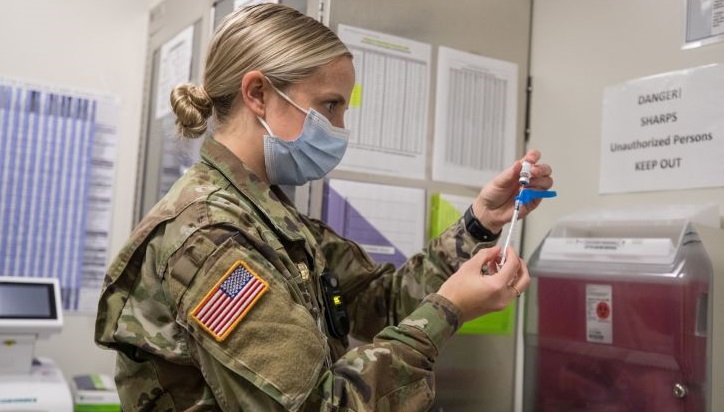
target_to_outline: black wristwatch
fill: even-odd
[[[489,242],[496,241],[500,236],[502,232],[502,228],[498,233],[493,233],[489,230],[483,226],[473,213],[472,204],[466,211],[464,215],[464,221],[466,230],[477,240],[483,242]]]

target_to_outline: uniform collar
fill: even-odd
[[[267,184],[253,172],[233,153],[226,146],[207,136],[201,148],[201,156],[204,162],[221,172],[233,186],[253,203],[275,228],[277,232],[282,234],[291,240],[303,240],[301,220],[294,206],[278,187]]]

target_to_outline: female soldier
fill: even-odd
[[[342,120],[355,82],[351,54],[332,31],[318,22],[284,6],[267,4],[237,10],[220,25],[209,49],[202,86],[180,85],[170,95],[181,135],[194,138],[206,132],[208,118],[213,115],[215,128],[201,149],[202,160],[190,169],[136,227],[129,241],[110,267],[100,299],[95,338],[99,345],[118,350],[116,380],[124,410],[255,410],[423,410],[430,407],[434,396],[432,365],[444,343],[463,322],[502,308],[529,286],[527,268],[512,249],[504,266],[492,276],[480,276],[500,251],[493,245],[503,225],[511,218],[520,165],[518,161],[483,188],[467,215],[398,269],[373,263],[359,246],[337,235],[323,223],[300,215],[276,185],[299,185],[327,174],[342,159],[348,136]],[[531,187],[546,189],[553,185],[548,165],[535,165]],[[347,331],[350,335],[372,343],[347,351]],[[534,151],[525,157],[535,164],[540,154]],[[522,216],[537,206],[536,202],[523,209]]]

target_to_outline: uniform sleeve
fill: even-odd
[[[460,313],[451,303],[441,296],[433,294],[426,297],[415,311],[397,325],[386,327],[374,339],[372,343],[356,347],[342,357],[320,377],[318,384],[307,401],[310,410],[340,410],[373,411],[428,410],[434,401],[435,386],[432,366],[442,346],[459,326]],[[344,407],[349,409],[334,409]]]
[[[188,245],[170,260],[166,278],[166,290],[177,309],[177,322],[187,333],[179,350],[188,351],[217,403],[225,411],[250,410],[298,410],[311,411],[343,410],[368,411],[425,410],[431,406],[434,394],[432,365],[442,345],[455,331],[459,325],[460,313],[450,302],[438,295],[431,294],[407,317],[396,326],[387,327],[376,336],[374,342],[351,350],[331,365],[327,360],[327,344],[312,314],[294,297],[294,283],[304,281],[295,275],[281,273],[256,250],[245,248],[231,237],[219,244],[199,234],[189,239]],[[250,291],[237,311],[233,295],[226,309],[219,302],[220,289],[231,296],[244,288],[243,283],[256,278],[264,284],[262,292]]]
[[[431,240],[423,250],[409,258],[407,262],[397,269],[392,264],[378,265],[357,244],[340,236],[322,222],[316,220],[312,221],[317,230],[318,240],[322,246],[330,269],[339,277],[344,299],[348,302],[348,311],[352,324],[351,336],[368,342],[387,325],[395,325],[415,310],[425,296],[437,291],[444,281],[458,269],[462,263],[468,260],[473,253],[481,248],[494,246],[495,242],[480,243],[468,233],[461,218],[439,236]]]

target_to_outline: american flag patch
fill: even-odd
[[[235,262],[222,278],[207,294],[198,306],[192,311],[191,316],[208,332],[219,342],[224,340],[259,299],[268,290],[268,284],[251,270],[242,260]]]

